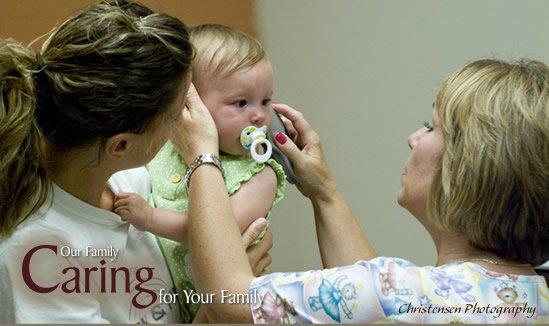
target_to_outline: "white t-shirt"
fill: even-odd
[[[53,202],[49,201],[35,214],[22,223],[10,237],[0,240],[0,316],[3,323],[153,323],[170,323],[179,322],[179,309],[175,300],[169,304],[167,297],[162,304],[158,293],[162,288],[164,293],[173,293],[174,286],[155,238],[152,234],[137,230],[114,213],[94,207],[76,198],[54,184],[52,193]],[[149,197],[150,183],[147,171],[143,167],[115,173],[108,182],[114,193],[121,191],[138,193],[145,198]]]

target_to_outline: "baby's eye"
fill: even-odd
[[[432,130],[434,129],[430,122],[425,121],[423,124],[424,127],[428,129],[428,132],[434,131]]]
[[[266,99],[262,101],[262,105],[265,106],[267,106],[271,101],[271,99]]]
[[[236,101],[234,104],[239,107],[242,108],[246,106],[247,105],[247,101],[245,100],[238,100],[240,101]]]

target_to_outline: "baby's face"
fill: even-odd
[[[270,63],[266,60],[262,60],[250,68],[238,71],[227,77],[211,75],[206,79],[196,78],[195,85],[203,101],[209,110],[216,124],[218,130],[220,150],[230,155],[241,155],[247,152],[240,143],[240,133],[246,127],[251,125],[258,126],[270,125],[270,103],[273,92],[273,73]]]

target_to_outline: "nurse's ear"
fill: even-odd
[[[127,155],[130,147],[130,140],[132,137],[132,133],[120,133],[122,134],[117,134],[111,137],[106,141],[105,146],[105,153],[111,160],[116,161],[122,161],[125,155]]]

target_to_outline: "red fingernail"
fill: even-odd
[[[277,132],[275,135],[275,138],[278,143],[282,144],[282,145],[286,143],[287,139],[286,135],[281,132]]]

